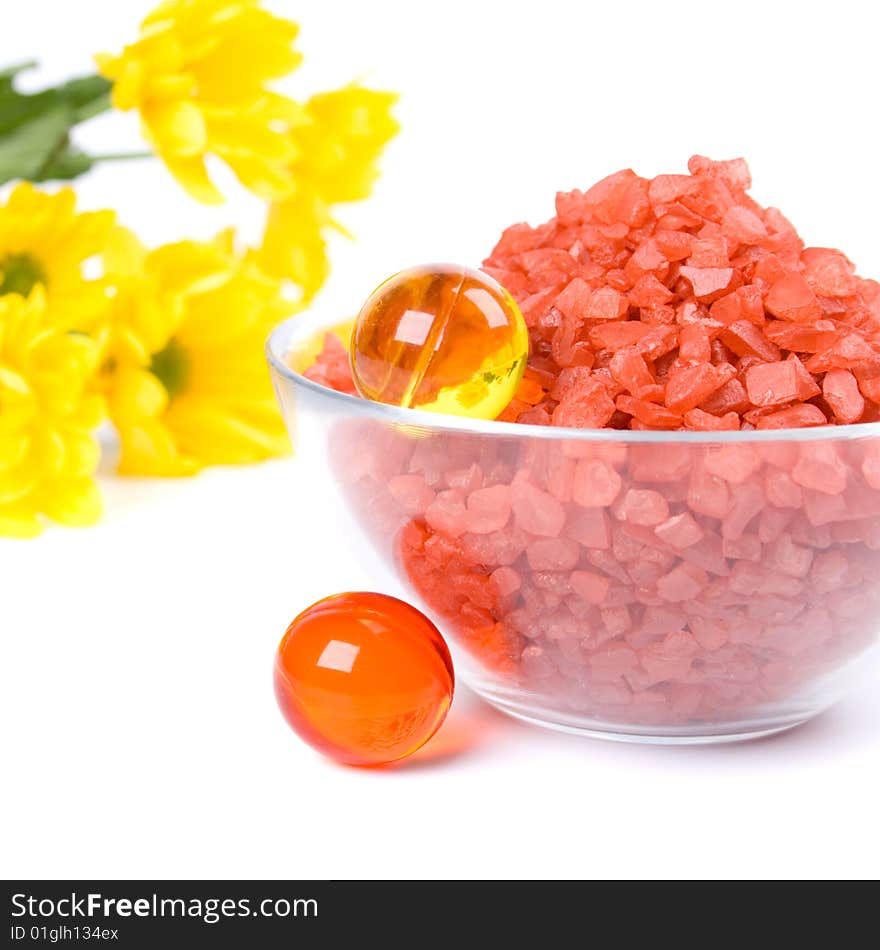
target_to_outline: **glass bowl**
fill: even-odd
[[[374,403],[328,389],[295,372],[296,354],[313,346],[323,322],[314,314],[300,314],[277,327],[267,345],[271,374],[301,464],[315,466],[329,506],[343,503],[353,524],[371,541],[382,564],[392,569],[452,643],[458,673],[471,688],[502,711],[537,724],[607,738],[669,743],[733,741],[771,734],[804,722],[837,701],[875,654],[880,614],[880,423],[814,429],[711,433],[564,429],[444,416]]]

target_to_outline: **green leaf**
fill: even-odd
[[[67,143],[61,151],[49,161],[31,181],[38,182],[57,180],[69,180],[75,178],[91,169],[95,162],[93,158]]]
[[[36,181],[73,178],[91,168],[95,160],[71,146],[69,137],[70,129],[79,123],[110,108],[111,83],[102,76],[94,75],[75,78],[56,87],[33,93],[20,93],[14,87],[15,76],[35,64],[25,63],[0,70],[0,183],[18,178]]]
[[[33,181],[65,146],[69,127],[67,109],[60,107],[48,111],[17,127],[0,138],[0,184],[19,177]]]

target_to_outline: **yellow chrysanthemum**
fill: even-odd
[[[132,238],[114,243],[115,251],[107,260],[108,277],[117,287],[106,335],[104,382],[111,418],[118,430],[121,446],[120,471],[127,474],[188,475],[207,465],[252,463],[288,452],[289,444],[270,383],[263,352],[264,342],[271,327],[290,312],[290,305],[281,298],[278,282],[265,276],[250,257],[236,253],[231,232],[224,232],[211,242],[182,241],[147,252]]]
[[[334,204],[361,200],[369,196],[378,173],[378,160],[386,144],[400,128],[390,112],[397,96],[352,85],[343,89],[314,96],[306,105],[307,123],[290,133],[297,145],[298,156],[290,167],[295,184],[294,194],[271,205],[259,258],[261,266],[273,276],[290,279],[301,287],[304,301],[308,301],[325,282],[329,269],[324,233],[331,228],[346,233],[332,217],[331,209]]]
[[[104,287],[100,281],[83,279],[83,263],[104,249],[115,215],[110,211],[76,213],[74,191],[66,188],[52,194],[40,191],[27,182],[16,185],[0,209],[0,296],[13,293],[26,297],[37,284],[46,289],[52,319],[56,326],[67,328],[88,326],[106,305]]]
[[[139,41],[125,47],[120,55],[101,54],[96,58],[101,73],[113,82],[113,105],[120,110],[136,109],[140,114],[145,136],[183,187],[198,200],[209,203],[221,202],[223,197],[209,178],[204,157],[213,153],[229,165],[245,186],[269,200],[290,193],[293,184],[289,165],[296,155],[296,144],[287,132],[304,119],[302,107],[293,100],[268,90],[266,83],[289,73],[299,65],[302,56],[292,48],[299,26],[260,8],[259,0],[165,0],[142,22]]]
[[[89,525],[98,519],[101,508],[100,497],[92,477],[99,457],[99,447],[92,433],[104,416],[103,400],[89,390],[97,362],[97,346],[87,336],[58,329],[49,317],[43,288],[37,285],[27,298],[13,293],[0,298],[0,536],[31,537],[42,531],[41,515],[67,525]]]

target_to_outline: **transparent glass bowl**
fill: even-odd
[[[712,433],[558,429],[443,416],[378,404],[329,390],[293,371],[293,355],[310,345],[323,324],[315,314],[302,314],[277,327],[266,347],[274,383],[301,464],[315,466],[327,493],[322,504],[346,506],[352,520],[451,641],[460,677],[498,709],[541,725],[609,738],[656,742],[715,742],[751,738],[784,730],[807,720],[837,701],[867,664],[880,628],[880,423],[821,429]]]

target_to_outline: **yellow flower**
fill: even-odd
[[[37,190],[29,183],[20,183],[11,191],[5,204],[0,207],[0,296],[13,293],[26,297],[36,285],[42,285],[46,290],[51,318],[56,325],[65,328],[84,327],[97,317],[106,304],[104,287],[100,281],[83,279],[83,263],[104,249],[114,218],[113,211],[76,213],[74,192],[67,188],[51,194]]]
[[[314,96],[305,106],[308,123],[290,132],[297,145],[298,156],[290,167],[295,184],[294,194],[271,205],[259,258],[261,266],[273,276],[292,280],[302,288],[303,302],[307,302],[325,282],[329,269],[324,233],[331,228],[347,233],[332,217],[331,207],[338,203],[361,200],[369,196],[378,173],[378,160],[386,144],[400,128],[390,112],[397,96],[352,85],[343,89]]]
[[[237,254],[230,231],[209,242],[183,241],[146,252],[130,235],[127,242],[115,242],[115,254],[107,258],[108,278],[117,288],[106,336],[104,382],[111,418],[118,431],[121,447],[119,471],[126,474],[189,475],[208,465],[249,463],[286,453],[290,447],[267,373],[263,349],[267,332],[292,309],[281,297],[278,282],[263,275],[250,256]]]
[[[302,107],[291,99],[267,90],[266,83],[294,71],[302,57],[292,48],[299,26],[259,8],[259,0],[165,0],[141,23],[140,38],[117,55],[102,54],[96,57],[100,72],[113,82],[113,105],[120,110],[136,109],[140,113],[144,134],[182,186],[198,200],[209,203],[222,202],[222,196],[207,174],[204,157],[214,154],[228,164],[244,185],[260,196],[269,199],[290,193],[293,184],[289,167],[297,149],[288,129],[304,120]]]
[[[0,298],[0,536],[33,537],[42,530],[41,514],[66,525],[93,524],[100,517],[101,502],[93,477],[100,451],[92,432],[104,416],[103,400],[89,390],[97,360],[97,346],[87,336],[58,329],[49,318],[43,288],[37,285],[27,298],[13,293]]]

